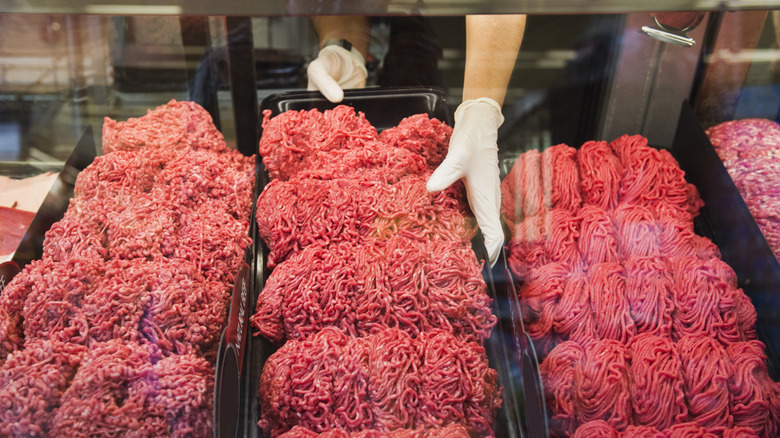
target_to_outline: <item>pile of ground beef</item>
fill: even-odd
[[[623,136],[611,142],[588,142],[578,149],[562,145],[522,154],[503,182],[502,212],[512,232],[509,265],[516,277],[524,322],[542,359],[541,366],[552,436],[708,436],[777,436],[780,425],[780,387],[767,374],[765,346],[756,339],[756,312],[750,300],[738,286],[735,273],[720,257],[717,247],[708,239],[693,233],[693,219],[703,204],[695,188],[686,182],[682,171],[668,151],[651,148],[642,136]]]
[[[341,429],[333,429],[329,431],[320,433],[315,432],[300,426],[295,426],[290,431],[278,436],[281,438],[470,438],[471,436],[466,428],[461,425],[453,424],[439,428],[399,429],[389,432],[383,432],[372,429],[365,430],[357,432],[348,432]]]
[[[461,341],[445,330],[433,330],[414,338],[397,329],[387,329],[365,337],[354,338],[334,328],[326,328],[303,341],[289,341],[270,357],[265,366],[260,382],[262,418],[259,424],[272,436],[277,436],[298,425],[320,433],[336,428],[350,433],[368,430],[388,433],[397,429],[411,429],[460,425],[482,436],[492,436],[492,421],[501,403],[496,371],[489,368],[484,348],[477,343]]]
[[[339,106],[332,110],[290,111],[272,117],[265,111],[259,151],[272,179],[259,196],[257,206],[258,232],[270,249],[267,266],[273,267],[251,320],[256,332],[283,346],[265,362],[260,383],[261,427],[268,436],[385,437],[493,436],[493,422],[501,402],[496,370],[489,369],[484,344],[496,322],[481,272],[484,262],[478,261],[470,244],[477,226],[468,210],[461,183],[434,195],[424,188],[429,175],[445,156],[452,128],[424,114],[413,115],[381,133],[350,107]]]
[[[46,233],[42,259],[30,263],[0,293],[0,435],[27,436],[211,436],[214,365],[218,339],[226,323],[228,302],[235,278],[250,241],[248,236],[254,178],[254,159],[227,148],[206,110],[193,103],[172,101],[139,118],[121,122],[106,119],[103,131],[104,153],[78,175],[74,196],[63,218]]]
[[[780,261],[780,203],[777,198],[780,193],[780,167],[777,162],[780,157],[780,123],[765,119],[746,119],[725,122],[710,128],[706,132],[719,156],[776,257]]]
[[[434,328],[444,328],[461,338],[482,342],[488,338],[497,318],[490,312],[490,301],[480,274],[480,266],[474,262],[471,248],[450,241],[420,240],[400,236],[385,240],[375,239],[359,244],[346,241],[326,247],[312,245],[278,265],[271,274],[259,297],[256,312],[250,319],[260,334],[277,343],[290,339],[303,339],[327,326],[335,326],[354,336],[363,336],[386,327],[397,327],[414,336]]]

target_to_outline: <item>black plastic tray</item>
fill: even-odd
[[[771,376],[777,381],[780,376],[780,365],[777,354],[780,350],[780,266],[739,192],[689,104],[684,101],[671,150],[686,175],[686,179],[697,187],[705,204],[694,224],[698,234],[708,237],[720,248],[722,260],[731,266],[737,275],[738,285],[750,298],[757,312],[757,330],[759,339],[766,345],[767,365]]]
[[[505,278],[499,277],[499,288],[494,284],[492,271],[486,267],[482,273],[488,287],[487,292],[494,300],[492,310],[499,320],[491,336],[485,343],[490,366],[498,371],[500,384],[504,387],[502,407],[494,424],[494,429],[497,437],[527,437],[521,381],[517,378],[521,373],[518,361],[521,356],[516,349],[515,328],[518,321],[515,315],[516,297],[507,296]],[[346,90],[344,99],[340,104],[348,105],[365,114],[368,121],[379,131],[396,126],[403,118],[423,112],[453,126],[453,110],[444,91],[438,88],[408,88]],[[260,409],[258,395],[260,377],[264,363],[277,347],[262,337],[250,334],[246,354],[246,378],[242,385],[244,390],[241,400],[242,417],[237,436],[260,438],[264,436],[263,431],[256,425],[260,418]],[[338,105],[328,101],[317,92],[290,92],[269,96],[260,105],[260,118],[264,110],[271,110],[273,115],[290,110],[331,109]],[[254,292],[250,297],[250,310],[255,308],[257,298],[270,272],[264,265],[269,250],[256,234],[256,226],[253,222],[253,238],[257,246],[254,267]],[[256,187],[260,190],[270,181],[258,155],[257,178]],[[486,253],[481,234],[477,234],[473,243],[475,252],[479,258],[484,259]],[[500,259],[497,267],[503,263]]]

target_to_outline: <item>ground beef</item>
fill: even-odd
[[[68,386],[87,348],[83,345],[46,340],[35,340],[27,343],[23,349],[11,353],[0,369],[0,382],[4,382],[0,389],[0,435],[10,437],[37,437],[48,436],[53,418],[52,410],[59,405],[60,398]]]
[[[145,338],[166,352],[203,354],[215,346],[227,320],[227,309],[230,293],[222,283],[207,280],[198,273],[198,267],[188,262],[174,259],[148,267],[157,272],[149,285],[149,297],[148,305],[144,307],[139,329]]]
[[[264,365],[260,383],[261,425],[269,435],[302,436],[457,436],[467,430],[471,435],[490,436],[500,401],[496,371],[488,368],[483,344],[496,322],[481,274],[482,263],[477,260],[470,245],[477,226],[467,209],[462,182],[433,195],[424,188],[431,172],[445,157],[451,128],[427,115],[414,115],[378,135],[362,114],[340,105],[331,111],[289,111],[272,118],[266,111],[259,150],[272,181],[264,188],[257,202],[258,232],[270,249],[267,265],[274,268],[260,296],[252,322],[261,334],[277,343],[289,339]],[[441,428],[461,424],[461,428]]]
[[[76,185],[76,197],[71,200],[63,218],[46,233],[42,259],[28,264],[0,294],[0,361],[7,370],[0,374],[0,388],[13,388],[10,378],[27,372],[35,382],[49,382],[50,393],[41,393],[29,384],[31,409],[46,410],[38,417],[20,418],[20,426],[42,436],[211,436],[214,363],[218,338],[227,320],[227,305],[235,277],[250,242],[248,235],[255,161],[227,148],[206,111],[190,102],[173,102],[123,123],[108,120],[104,126],[104,154],[79,174]],[[39,366],[29,370],[17,358],[36,353],[42,341],[63,343],[69,349],[84,349],[82,362],[73,364],[74,379],[50,383],[58,375]]]
[[[107,236],[105,232],[104,222],[99,222],[93,214],[97,211],[81,214],[93,203],[81,202],[77,198],[71,201],[70,206],[63,219],[53,224],[45,234],[43,246],[43,260],[64,263],[70,258],[78,258],[84,260],[94,260],[98,263],[109,258]]]
[[[774,436],[778,426],[778,386],[766,373],[764,346],[756,340],[756,309],[738,285],[734,271],[720,259],[718,248],[709,240],[694,233],[692,221],[703,204],[696,189],[685,181],[683,172],[667,151],[654,149],[641,136],[623,136],[611,142],[587,142],[574,154],[564,145],[556,145],[541,153],[533,150],[519,157],[503,184],[511,199],[502,199],[502,211],[511,227],[509,266],[518,279],[518,292],[525,325],[542,359],[540,368],[545,384],[552,436],[705,436],[710,433],[719,436]],[[582,204],[572,203],[574,189],[577,180]],[[544,154],[552,157],[545,165]]]
[[[37,339],[49,339],[86,345],[89,338],[89,323],[83,310],[84,298],[96,289],[104,272],[103,265],[90,260],[70,259],[65,263],[53,264],[35,280],[25,300],[23,311],[21,312],[25,342]]]
[[[193,102],[171,100],[169,103],[148,111],[146,115],[123,122],[116,121],[106,117],[104,121],[102,136],[103,150],[104,154],[122,150],[153,149],[206,149],[222,153],[226,148],[222,134],[216,128],[209,113],[201,106]]]
[[[424,158],[429,168],[433,170],[444,160],[452,131],[452,128],[435,118],[431,119],[427,114],[416,114],[402,120],[397,126],[384,130],[379,136],[380,141],[392,147],[408,150]]]
[[[226,150],[222,153],[216,154],[209,150],[191,150],[182,159],[170,161],[158,174],[152,192],[156,198],[164,199],[181,212],[196,209],[199,204],[218,202],[221,210],[228,212],[236,221],[248,223],[252,205],[252,192],[255,176],[254,157],[245,156],[234,150]],[[173,186],[177,190],[170,190]]]
[[[279,436],[279,438],[469,438],[471,436],[466,428],[461,425],[454,424],[440,428],[398,429],[388,432],[384,432],[376,430],[365,430],[357,432],[349,432],[336,429],[321,433],[314,432],[301,426],[295,426],[289,431]]]
[[[777,160],[780,155],[780,124],[767,119],[746,119],[742,120],[725,122],[706,130],[709,138],[750,211],[776,257],[780,260],[780,203],[777,198],[780,188],[780,167]]]
[[[332,150],[327,152],[327,161],[323,160],[315,167],[311,167],[300,171],[294,176],[298,179],[309,178],[327,180],[336,178],[353,179],[362,179],[390,184],[394,184],[406,176],[424,173],[426,169],[426,162],[420,155],[407,149],[397,148],[389,148],[383,143],[379,141],[372,141],[366,143],[363,147],[356,149]]]
[[[136,343],[127,343],[117,339],[91,346],[82,361],[72,381],[62,396],[59,406],[54,412],[51,436],[85,437],[90,436],[119,436],[130,433],[139,436],[167,436],[165,430],[166,423],[146,409],[146,397],[153,381],[153,368],[152,361],[161,359],[159,352],[151,345],[143,346]]]
[[[238,268],[243,263],[245,250],[251,243],[248,233],[249,223],[248,219],[237,219],[221,199],[200,202],[180,215],[179,226],[177,238],[178,243],[172,251],[173,258],[189,262],[197,267],[203,277],[210,281],[215,281],[227,286],[232,286],[235,282]]]
[[[422,241],[399,236],[386,240],[370,240],[360,244],[344,242],[326,247],[312,245],[277,266],[272,273],[258,298],[256,312],[251,321],[259,333],[276,342],[282,342],[287,339],[302,339],[328,326],[335,326],[353,335],[362,336],[390,327],[397,327],[414,336],[434,328],[446,328],[457,336],[482,342],[488,337],[497,320],[490,310],[491,300],[486,293],[486,286],[480,275],[481,265],[470,248],[452,242],[432,240]]]
[[[357,113],[349,106],[340,105],[331,110],[287,111],[271,118],[271,111],[265,111],[262,124],[263,134],[259,144],[259,152],[271,178],[285,181],[299,174],[335,177],[348,177],[365,168],[375,168],[380,164],[390,176],[408,172],[419,173],[421,165],[432,171],[445,157],[452,129],[444,123],[425,114],[418,114],[402,120],[398,126],[388,129],[379,134],[362,113]],[[385,150],[400,151],[387,156]],[[400,154],[401,160],[392,156]],[[383,163],[392,164],[386,167]]]
[[[264,239],[270,249],[268,264],[272,267],[311,244],[325,246],[343,241],[358,242],[370,237],[386,238],[400,234],[412,236],[422,240],[431,239],[444,239],[466,243],[473,237],[476,230],[475,222],[468,216],[460,185],[455,185],[446,190],[434,194],[428,193],[425,187],[427,175],[409,175],[393,185],[374,180],[341,178],[328,180],[310,179],[275,180],[268,184],[258,198],[257,207],[258,234]]]
[[[353,432],[369,429],[387,432],[400,428],[412,428],[461,424],[481,436],[492,436],[492,419],[501,403],[496,371],[488,367],[484,348],[473,342],[462,342],[443,330],[428,331],[415,339],[397,329],[390,329],[362,338],[352,338],[335,328],[326,328],[304,341],[289,341],[267,360],[260,380],[261,426],[270,436],[278,436],[298,425],[319,433],[335,428]]]
[[[656,336],[650,333],[644,333],[636,337],[630,348],[631,368],[631,383],[633,390],[631,394],[631,404],[634,416],[633,423],[652,427],[659,430],[663,430],[677,423],[686,421],[688,410],[685,400],[682,372],[682,361],[677,348],[672,340],[667,337]]]
[[[166,420],[170,437],[203,437],[212,435],[213,425],[213,398],[215,367],[205,358],[190,354],[183,355],[172,355],[162,359],[153,366],[151,380],[147,382],[146,402],[148,407],[147,412]]]
[[[286,111],[272,118],[270,110],[264,111],[262,124],[263,134],[259,144],[259,151],[266,169],[273,179],[287,180],[301,170],[316,167],[320,153],[336,150],[359,149],[368,141],[375,140],[378,135],[376,130],[365,118],[363,113],[356,113],[352,107],[340,105],[333,109],[321,112],[317,110]]]

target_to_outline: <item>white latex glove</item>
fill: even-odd
[[[356,50],[349,51],[337,45],[331,45],[321,49],[316,59],[311,62],[307,68],[308,82],[308,91],[319,90],[330,101],[335,103],[343,101],[343,88],[365,88],[367,73],[363,56]]]
[[[467,198],[484,238],[490,265],[494,266],[504,242],[504,235],[500,220],[500,173],[498,165],[498,156],[497,137],[498,129],[504,120],[500,105],[489,97],[465,101],[459,105],[455,113],[455,124],[446,158],[434,172],[427,183],[427,191],[434,192],[444,190],[460,178],[464,178],[467,191]]]

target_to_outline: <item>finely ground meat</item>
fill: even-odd
[[[92,436],[212,436],[214,366],[219,337],[225,327],[230,292],[250,241],[248,233],[256,161],[227,148],[206,111],[192,102],[171,102],[137,119],[120,122],[105,120],[103,143],[105,153],[78,175],[74,196],[63,218],[46,233],[42,259],[31,263],[0,293],[0,403],[14,408],[2,413],[16,435],[69,437]],[[66,356],[51,354],[50,360],[41,357],[53,350],[69,352]]]

